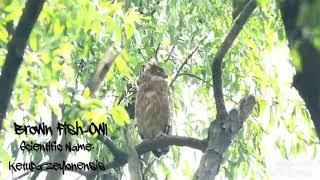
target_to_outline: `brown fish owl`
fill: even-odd
[[[171,133],[172,110],[168,84],[166,80],[168,76],[163,69],[156,65],[148,65],[148,66],[143,73],[139,83],[138,84],[138,89],[136,97],[135,112],[137,123],[138,131],[142,139],[153,139],[160,136],[165,135],[170,135]],[[165,148],[154,150],[153,153],[156,157],[160,157],[162,154],[166,154],[169,150],[169,147],[165,147]]]

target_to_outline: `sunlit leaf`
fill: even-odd
[[[127,39],[130,39],[132,36],[134,32],[134,26],[128,23],[126,24],[125,25],[125,31]]]
[[[90,91],[88,87],[86,87],[84,91],[82,96],[86,99],[90,96]]]
[[[6,29],[2,26],[0,26],[0,41],[7,42],[8,34]]]
[[[130,123],[130,119],[129,115],[125,109],[123,107],[119,106],[115,106],[111,109],[111,113],[112,115],[114,120],[121,126],[125,125],[126,123]]]

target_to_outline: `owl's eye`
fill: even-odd
[[[157,72],[160,73],[162,72],[161,69],[157,69]]]

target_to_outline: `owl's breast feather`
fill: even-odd
[[[145,94],[146,99],[147,98],[150,98],[156,95],[157,95],[157,91],[147,91]]]

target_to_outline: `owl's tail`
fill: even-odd
[[[169,151],[169,146],[165,147],[161,149],[157,149],[152,151],[152,153],[153,153],[155,157],[160,158],[161,155],[164,155],[168,153]]]

